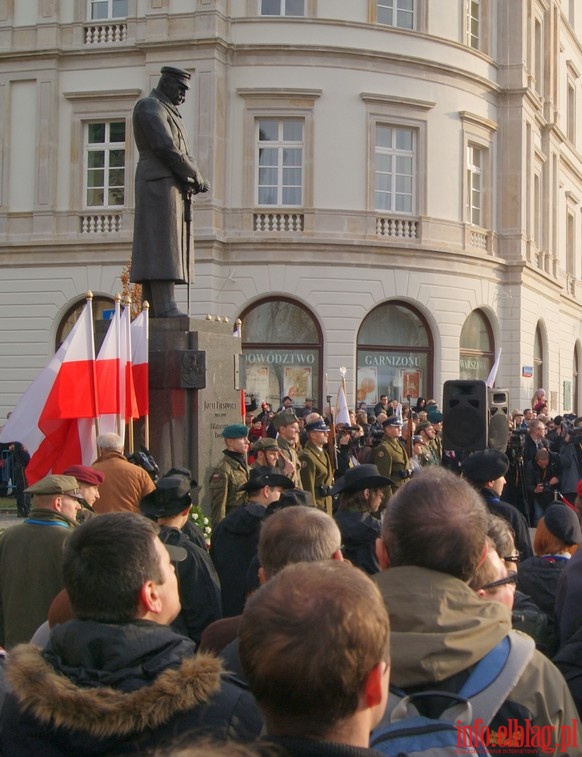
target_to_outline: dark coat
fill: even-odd
[[[32,509],[28,519],[21,524],[7,529],[0,537],[0,645],[9,648],[19,643],[28,642],[39,626],[47,620],[49,605],[63,587],[62,570],[62,559],[65,543],[77,523],[52,510]]]
[[[222,609],[224,618],[242,614],[247,594],[247,571],[257,552],[260,528],[267,509],[262,505],[250,501],[231,511],[218,525],[213,534],[210,553],[220,579],[222,594]]]
[[[131,281],[138,282],[157,280],[165,280],[183,283],[187,280],[187,240],[184,207],[183,189],[189,181],[194,182],[201,180],[197,166],[189,148],[187,134],[179,111],[159,89],[153,89],[148,96],[138,101],[133,111],[133,124],[134,136],[139,153],[135,179],[135,213]],[[192,260],[193,241],[190,233],[190,260]]]
[[[72,620],[55,628],[45,652],[32,645],[22,645],[13,650],[6,673],[14,692],[7,697],[0,729],[0,750],[3,757],[76,755],[143,754],[157,747],[162,748],[178,736],[185,734],[211,734],[213,738],[253,740],[261,730],[261,721],[251,696],[226,676],[216,658],[206,655],[195,655],[193,642],[173,632],[169,627],[146,621],[123,624],[104,624],[91,621]],[[20,704],[26,700],[26,711]]]
[[[376,540],[380,535],[380,522],[369,513],[346,510],[338,510],[334,516],[341,533],[342,541],[342,552],[345,558],[355,565],[371,575],[379,571],[380,567],[375,554]]]
[[[175,631],[189,637],[199,645],[202,632],[209,624],[222,617],[220,581],[208,552],[196,544],[178,529],[161,525],[159,537],[163,543],[184,548],[188,554],[185,560],[173,563],[176,571],[181,607],[180,613],[171,624]]]
[[[481,489],[480,491],[490,512],[503,518],[511,524],[515,537],[515,543],[522,560],[532,556],[533,552],[528,526],[524,516],[511,504],[501,501],[495,492],[489,489]]]

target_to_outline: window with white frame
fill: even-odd
[[[103,20],[128,17],[128,4],[129,0],[89,0],[89,16],[90,20]]]
[[[378,23],[391,26],[408,29],[415,29],[414,7],[416,0],[378,0],[376,12]]]
[[[483,180],[484,150],[472,144],[468,145],[467,162],[467,219],[470,224],[478,226],[483,226]]]
[[[256,122],[257,158],[257,186],[256,203],[260,206],[302,206],[303,200],[304,119],[300,118],[258,118]]]
[[[85,127],[85,204],[87,208],[98,207],[107,208],[124,206],[125,200],[126,148],[125,144],[126,132],[126,125],[125,121],[87,123]]]
[[[375,138],[375,206],[377,211],[404,213],[411,214],[415,212],[416,137],[414,129],[403,127],[377,124]]]
[[[305,0],[260,0],[260,13],[264,16],[294,16],[301,17],[305,15]]]
[[[468,0],[467,5],[467,44],[474,49],[480,49],[480,32],[481,10],[481,0]]]

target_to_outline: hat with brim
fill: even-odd
[[[577,514],[573,509],[562,503],[552,503],[546,509],[543,517],[545,525],[549,532],[561,541],[568,546],[577,545],[582,543],[582,532]]]
[[[506,455],[502,452],[495,449],[486,449],[472,454],[462,462],[461,470],[465,477],[470,480],[476,482],[484,482],[493,481],[498,479],[505,475],[509,467],[509,461]]]
[[[324,420],[320,418],[310,423],[305,425],[305,430],[307,433],[317,431],[325,432],[329,432],[329,428],[326,424]]]
[[[140,503],[140,511],[149,518],[158,518],[171,517],[182,512],[192,504],[189,479],[183,475],[164,476],[157,482],[155,490],[142,499]]]
[[[281,487],[284,489],[290,489],[295,487],[290,478],[284,475],[276,468],[261,466],[250,470],[249,480],[244,485],[239,488],[239,491],[257,491],[267,486],[274,487]]]
[[[331,494],[335,495],[341,492],[348,493],[352,493],[366,489],[375,489],[393,485],[393,481],[389,478],[380,474],[379,470],[375,464],[364,464],[348,469],[346,472],[332,487]]]
[[[33,495],[65,495],[82,502],[84,499],[78,485],[77,479],[71,476],[50,474],[46,476],[24,490],[24,492]]]
[[[433,428],[432,423],[429,421],[424,421],[419,424],[416,428],[417,433],[422,432],[420,431],[426,430],[430,428]]]

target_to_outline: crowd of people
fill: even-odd
[[[275,414],[267,408],[223,429],[224,451],[209,476],[211,547],[191,516],[196,483],[185,468],[173,468],[157,481],[125,458],[121,441],[114,433],[98,438],[99,456],[92,466],[74,466],[27,487],[32,509],[22,523],[0,534],[0,642],[6,651],[1,670],[0,752],[3,756],[40,754],[99,754],[404,755],[439,748],[446,735],[460,748],[488,748],[490,753],[582,755],[582,609],[577,596],[582,576],[581,489],[567,477],[582,451],[576,439],[579,418],[546,418],[545,394],[537,392],[531,409],[510,414],[507,450],[485,449],[466,454],[443,448],[443,415],[435,402],[421,399],[411,408],[383,396],[372,410],[359,406],[341,427],[309,404],[297,412],[286,397]],[[522,480],[526,501],[507,496],[519,492]],[[532,480],[536,467],[547,473]]]

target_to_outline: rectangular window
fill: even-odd
[[[538,94],[543,94],[543,40],[542,25],[540,21],[536,18],[534,28],[534,63],[535,85],[535,89]]]
[[[261,0],[261,15],[266,16],[294,16],[301,17],[305,15],[305,0]]]
[[[257,204],[265,206],[301,206],[303,202],[303,165],[304,143],[304,119],[257,119],[257,150],[258,154],[257,165],[258,174],[257,183]]]
[[[85,182],[85,197],[86,207],[119,207],[125,205],[125,163],[126,159],[125,146],[126,121],[91,123],[86,125],[85,134],[85,153],[86,159]]]
[[[377,23],[407,29],[414,29],[414,0],[378,0],[377,5]]]
[[[128,14],[128,0],[90,0],[90,20],[105,20],[117,18],[125,18]]]
[[[574,83],[569,81],[567,87],[567,136],[569,141],[574,144],[575,143],[576,123],[576,92]]]
[[[575,275],[575,217],[573,213],[567,210],[566,227],[566,272],[572,275]]]
[[[483,187],[483,150],[472,145],[469,145],[467,159],[467,195],[468,199],[467,218],[470,224],[483,227],[483,197],[482,193]]]
[[[481,5],[480,0],[468,0],[467,11],[467,44],[474,49],[480,49],[480,23]]]
[[[376,125],[375,157],[375,205],[377,211],[406,213],[411,214],[415,212],[415,151],[416,147],[415,132],[410,128]]]

